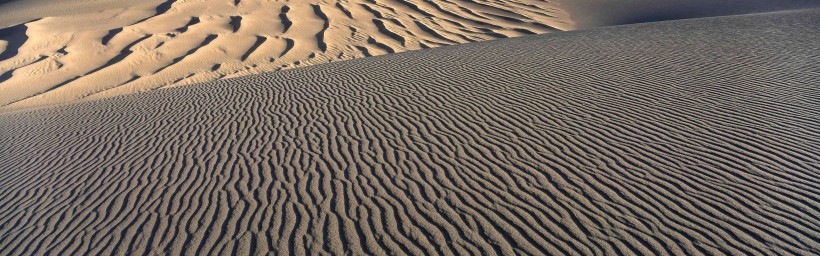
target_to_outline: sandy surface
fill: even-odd
[[[810,0],[779,0],[775,1],[769,0],[557,0],[563,10],[571,14],[574,29],[647,22],[704,17],[770,12],[806,8],[820,8],[820,1]]]
[[[75,0],[65,1],[34,0],[30,1],[13,1],[0,5],[0,28],[19,26],[15,33],[0,31],[0,42],[14,44],[11,48],[0,44],[0,50],[8,48],[16,52],[0,59],[0,111],[68,102],[89,98],[99,98],[303,66],[440,46],[550,32],[571,27],[571,22],[557,4],[539,0],[515,0],[481,1],[447,0],[372,1],[366,0],[321,1],[315,0],[295,1],[229,0],[187,1]]]
[[[816,255],[820,253],[820,122],[819,104],[820,10],[651,23],[475,43],[347,61],[65,105],[0,114],[0,255],[52,254],[298,254],[378,255],[399,254],[611,255],[620,254],[673,255]]]

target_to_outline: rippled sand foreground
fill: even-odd
[[[820,173],[820,114],[817,65],[820,61],[820,10],[813,10],[642,24],[499,40],[347,61],[72,104],[0,114],[0,255],[136,254],[371,255],[407,254],[600,255],[631,254],[660,255],[743,255],[747,254],[816,255],[820,252]]]

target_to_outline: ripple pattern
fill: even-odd
[[[327,64],[52,107],[0,114],[0,255],[132,254],[219,255],[686,255],[820,255],[820,82],[819,10],[634,25],[476,43]]]
[[[98,13],[47,17],[0,30],[0,40],[8,41],[8,50],[0,50],[0,111],[66,103],[84,99],[96,99],[157,89],[206,82],[221,79],[376,55],[502,38],[553,32],[571,27],[569,16],[554,3],[540,0],[342,0],[336,1],[190,0],[186,1],[168,0],[154,5],[131,1],[128,8],[114,9]],[[128,0],[107,0],[115,3]]]

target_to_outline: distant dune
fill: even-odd
[[[188,86],[0,114],[0,255],[134,254],[371,255],[413,254],[512,255],[819,255],[820,251],[820,98],[818,64],[820,60],[820,9],[640,24],[490,41],[325,64]],[[247,48],[219,53],[220,34],[197,62],[243,54]],[[150,34],[128,29],[112,37],[109,42],[123,45]],[[130,50],[147,53],[166,38],[155,34]],[[291,9],[321,24],[308,5]],[[277,52],[266,43],[285,41],[271,36],[256,52]],[[230,29],[227,19],[199,19]],[[208,32],[200,31],[186,43],[198,44]],[[239,31],[254,29],[243,17]],[[331,6],[319,6],[323,13],[342,11]],[[385,33],[376,41],[391,42]],[[192,25],[188,31],[211,28]],[[182,55],[167,53],[163,59]]]
[[[88,98],[99,98],[233,77],[362,57],[464,43],[558,31],[572,26],[566,14],[554,3],[536,0],[473,1],[454,0],[366,1],[273,1],[251,0],[166,1],[84,0],[30,0],[11,2],[0,6],[0,27],[11,26],[22,22],[27,41],[9,40],[0,35],[0,40],[10,41],[14,46],[11,50],[18,52],[13,58],[0,58],[0,109],[14,109],[62,103]]]
[[[745,14],[778,11],[795,9],[820,7],[820,1],[811,0],[679,0],[559,0],[561,8],[570,14],[573,21],[574,28],[585,28],[646,22],[715,16]]]
[[[820,2],[811,0],[674,0],[664,1],[642,0],[559,0],[555,2],[535,0],[466,1],[460,0],[317,1],[209,0],[188,1],[168,0],[131,1],[125,0],[17,0],[0,3],[0,64],[0,111],[4,111],[107,97],[331,62],[434,47],[583,28],[663,20],[734,14],[820,6]]]

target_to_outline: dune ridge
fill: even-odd
[[[661,255],[817,255],[820,251],[820,154],[818,103],[820,10],[811,10],[642,24],[475,43],[326,64],[53,107],[0,113],[0,254],[166,254],[385,255],[396,254],[607,255],[630,254]]]
[[[87,98],[93,99],[278,70],[369,56],[486,40],[552,32],[572,25],[568,15],[553,2],[534,0],[513,0],[491,1],[483,0],[391,1],[348,0],[338,1],[291,1],[233,0],[180,1],[173,0],[140,2],[118,0],[107,0],[97,4],[74,0],[65,3],[67,11],[59,16],[38,16],[34,13],[17,19],[37,19],[16,26],[25,26],[28,39],[10,40],[11,51],[20,52],[14,58],[0,59],[0,96],[0,108],[5,110],[64,103]],[[51,8],[55,3],[16,1],[8,4],[41,6]],[[75,6],[98,5],[109,8],[90,12]]]

